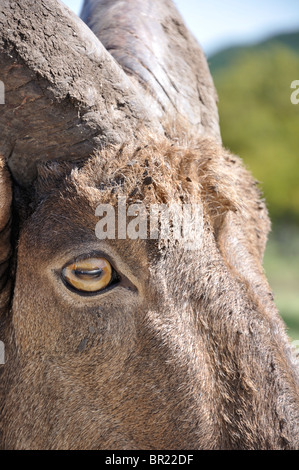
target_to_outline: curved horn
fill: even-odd
[[[138,94],[138,90],[88,27],[61,2],[56,0],[24,0],[17,2],[2,0],[0,6],[0,80],[5,89],[5,104],[0,104],[0,152],[5,158],[16,180],[23,185],[29,184],[35,176],[35,163],[39,160],[83,158],[91,153],[95,147],[99,147],[108,142],[115,143],[134,135],[137,127],[142,123],[159,132],[161,127],[157,119],[147,111]]]
[[[149,104],[158,114],[160,118],[166,115],[174,116],[178,114],[186,118],[189,125],[197,135],[205,134],[213,137],[220,141],[220,135],[217,106],[217,97],[206,59],[198,43],[186,27],[172,0],[85,0],[81,16],[129,76],[133,77],[133,81],[138,84]]]

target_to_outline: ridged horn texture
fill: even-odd
[[[220,141],[220,135],[217,106],[217,97],[206,59],[197,41],[186,27],[181,16],[171,0],[86,0],[80,16],[88,25],[125,71],[138,86],[152,112],[162,120],[167,116],[179,116],[186,120],[192,132],[198,135],[209,135]]]
[[[36,161],[56,159],[81,159],[89,155],[95,148],[99,148],[107,143],[118,143],[133,137],[141,125],[150,127],[153,131],[162,132],[161,124],[155,116],[151,114],[142,101],[137,89],[121,68],[87,26],[61,2],[56,0],[22,0],[18,1],[2,0],[0,6],[0,78],[5,88],[5,103],[0,106],[0,152],[5,158],[16,180],[23,185],[29,185],[36,175]]]

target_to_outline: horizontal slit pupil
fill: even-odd
[[[83,277],[94,278],[101,277],[103,273],[103,270],[99,269],[94,270],[90,270],[86,271],[87,270],[81,270],[77,269],[72,272],[78,277]]]

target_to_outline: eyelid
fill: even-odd
[[[101,251],[93,250],[93,251],[81,254],[74,257],[67,261],[62,268],[62,269],[72,264],[79,264],[80,262],[87,261],[93,258],[100,259],[102,258],[107,260],[115,271],[117,271],[114,260],[107,254],[103,251]]]
[[[92,294],[100,293],[109,287],[115,278],[114,273],[115,272],[109,261],[105,258],[101,257],[88,257],[69,263],[62,269],[61,274],[62,279],[65,285],[79,294],[85,293]]]
[[[139,291],[135,283],[134,283],[121,271],[117,268],[116,263],[112,257],[104,251],[95,249],[91,251],[75,256],[65,263],[62,269],[55,269],[56,276],[58,277],[67,288],[69,290],[76,294],[82,297],[93,297],[98,296],[112,290],[116,287],[124,288],[128,290],[133,293],[138,293]],[[112,268],[113,277],[112,284],[107,287],[101,291],[97,292],[80,292],[68,285],[63,278],[62,273],[63,269],[71,264],[77,263],[93,257],[98,258],[104,258],[111,264]]]

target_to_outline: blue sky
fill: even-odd
[[[235,0],[174,0],[177,6],[191,31],[194,33],[206,53],[210,54],[230,45],[255,42],[277,33],[295,30],[299,30],[299,0],[250,0],[245,1]],[[62,0],[77,14],[79,14],[83,0]]]

